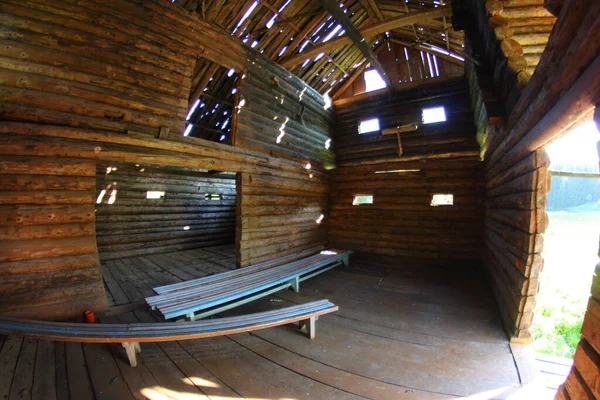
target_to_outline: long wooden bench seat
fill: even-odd
[[[321,300],[312,302],[259,313],[191,322],[174,323],[93,324],[37,321],[5,317],[0,317],[0,333],[9,334],[38,339],[77,342],[110,343],[122,343],[132,367],[137,365],[136,354],[141,351],[140,342],[158,342],[204,338],[253,331],[300,321],[300,327],[306,326],[308,336],[313,339],[316,333],[316,319],[321,315],[337,311],[338,307],[327,300]]]
[[[146,298],[146,302],[153,309],[158,309],[166,319],[184,316],[191,320],[203,318],[249,302],[290,287],[295,291],[299,291],[301,282],[342,264],[348,265],[349,257],[353,251],[335,250],[327,250],[296,260],[278,265],[276,260],[236,270],[170,285],[154,288],[158,295]]]

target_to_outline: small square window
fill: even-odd
[[[447,121],[444,107],[436,107],[434,108],[427,108],[422,110],[422,119],[424,124],[426,124]]]
[[[354,196],[352,204],[355,205],[373,204],[373,195],[358,195]]]
[[[385,82],[379,73],[376,69],[365,70],[364,75],[365,87],[365,92],[368,92],[384,88],[387,86]]]
[[[165,192],[163,191],[147,191],[146,198],[149,199],[163,199],[165,195]]]
[[[360,121],[358,129],[360,135],[361,134],[375,132],[380,130],[379,122],[379,118],[376,118],[372,119]]]
[[[430,205],[434,207],[439,206],[452,206],[453,204],[453,194],[434,194],[431,201]]]

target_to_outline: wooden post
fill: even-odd
[[[141,352],[141,348],[138,342],[123,342],[122,345],[125,348],[128,359],[131,366],[132,367],[136,367],[137,365],[137,359],[136,354]]]
[[[297,293],[298,293],[300,288],[300,284],[299,277],[297,276],[292,280],[290,282],[291,286],[293,291]]]
[[[300,329],[306,328],[307,335],[310,339],[314,339],[316,335],[316,322],[318,318],[318,316],[314,317],[311,317],[308,319],[300,321]]]

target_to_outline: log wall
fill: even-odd
[[[338,167],[331,173],[329,239],[331,246],[394,257],[397,265],[452,264],[473,264],[481,261],[480,253],[483,213],[483,187],[482,164],[479,158],[466,81],[461,79],[443,87],[431,86],[393,94],[390,100],[386,94],[337,106],[335,138]],[[383,135],[379,132],[359,135],[357,129],[358,120],[379,117],[382,129],[421,119],[421,108],[442,105],[446,108],[447,122],[421,125],[417,131],[401,133],[403,155],[398,157],[398,144],[396,135]],[[454,194],[454,206],[431,207],[432,194]],[[352,205],[353,196],[360,194],[374,195],[373,205]]]
[[[596,104],[600,103],[600,57],[600,27],[598,20],[600,13],[600,3],[591,1],[580,2],[567,0],[559,15],[545,50],[535,72],[514,103],[505,120],[489,127],[484,165],[486,186],[485,229],[486,265],[491,277],[492,285],[508,334],[515,341],[530,341],[530,325],[534,317],[535,296],[538,290],[538,277],[542,267],[543,234],[547,225],[545,207],[550,178],[547,169],[549,161],[542,146],[563,134],[572,126],[589,117]],[[491,71],[479,70],[477,75],[491,81]],[[473,66],[467,62],[467,70]]]
[[[0,165],[0,178],[2,182],[0,196],[0,308],[4,314],[31,317],[42,315],[46,318],[53,318],[80,311],[86,308],[101,309],[107,306],[99,265],[96,245],[94,223],[95,162],[67,159],[58,160],[41,157],[3,156]]]
[[[323,97],[312,88],[288,71],[260,56],[249,60],[244,78],[238,83],[239,99],[235,125],[234,145],[304,162],[316,162],[320,164],[333,164],[333,152],[331,144],[331,111],[326,109]]]
[[[0,50],[0,158],[3,166],[14,157],[40,157],[44,163],[91,162],[92,169],[87,179],[95,186],[96,162],[103,166],[117,163],[243,173],[259,182],[272,181],[267,198],[279,193],[295,199],[286,209],[293,215],[302,215],[318,196],[321,204],[326,205],[326,194],[321,191],[327,181],[324,169],[315,162],[309,172],[304,162],[275,157],[263,149],[256,150],[229,146],[181,136],[188,105],[191,76],[198,55],[239,72],[244,70],[250,61],[261,57],[223,31],[204,22],[194,13],[187,12],[166,0],[93,0],[56,2],[47,0],[1,2],[0,9],[3,25]],[[2,312],[39,318],[71,318],[90,308],[98,310],[105,306],[93,299],[103,298],[103,288],[98,283],[99,269],[94,230],[86,243],[81,237],[89,264],[76,264],[61,246],[53,246],[57,256],[42,267],[24,267],[14,276],[20,288],[28,287],[27,279],[34,276],[46,290],[39,290],[39,300],[27,300],[21,292],[10,292],[3,296]],[[286,219],[273,208],[256,217],[247,217],[255,223],[260,219],[283,228],[274,232],[264,231],[252,251],[257,253],[239,252],[239,265],[248,265],[250,257],[274,257],[292,252],[308,243],[325,244],[321,224],[306,224],[301,235],[294,236],[297,229],[283,223]],[[39,204],[39,212],[49,221],[45,239],[49,239],[71,214],[56,211],[53,204]],[[61,272],[64,281],[77,281],[79,274],[65,271],[92,267],[86,283],[70,292],[54,282],[52,277]],[[24,200],[7,198],[11,213],[17,215],[29,209]],[[25,220],[16,220],[10,235],[17,237],[31,230]],[[289,232],[286,246],[270,247],[269,240],[281,240]],[[20,257],[19,263],[38,259],[28,249]],[[32,192],[36,184],[32,179],[20,180],[20,185]],[[302,196],[289,188],[319,186],[319,190],[299,190],[308,195]],[[56,313],[33,307],[37,304],[55,305]],[[92,187],[86,199],[92,208],[97,195]],[[239,204],[238,213],[251,214],[243,208],[248,204]],[[44,189],[38,189],[36,196],[50,195]],[[98,241],[104,246],[107,236],[101,234]],[[14,264],[10,264],[0,273],[8,273]],[[286,94],[289,101],[296,96],[295,92]],[[307,152],[307,159],[320,159]],[[65,205],[72,205],[67,198],[61,198]],[[280,89],[285,92],[289,86],[283,85]]]
[[[235,174],[212,174],[183,170],[177,170],[135,165],[98,163],[96,179],[96,230],[98,249],[101,260],[108,260],[145,254],[160,253],[234,243],[235,237],[235,209],[236,199]],[[147,199],[147,191],[165,191],[164,199]],[[211,199],[210,194],[217,194],[221,197],[217,200]]]

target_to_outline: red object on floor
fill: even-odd
[[[84,312],[87,323],[95,323],[96,321],[95,315],[94,315],[93,311],[91,311],[89,310]]]

